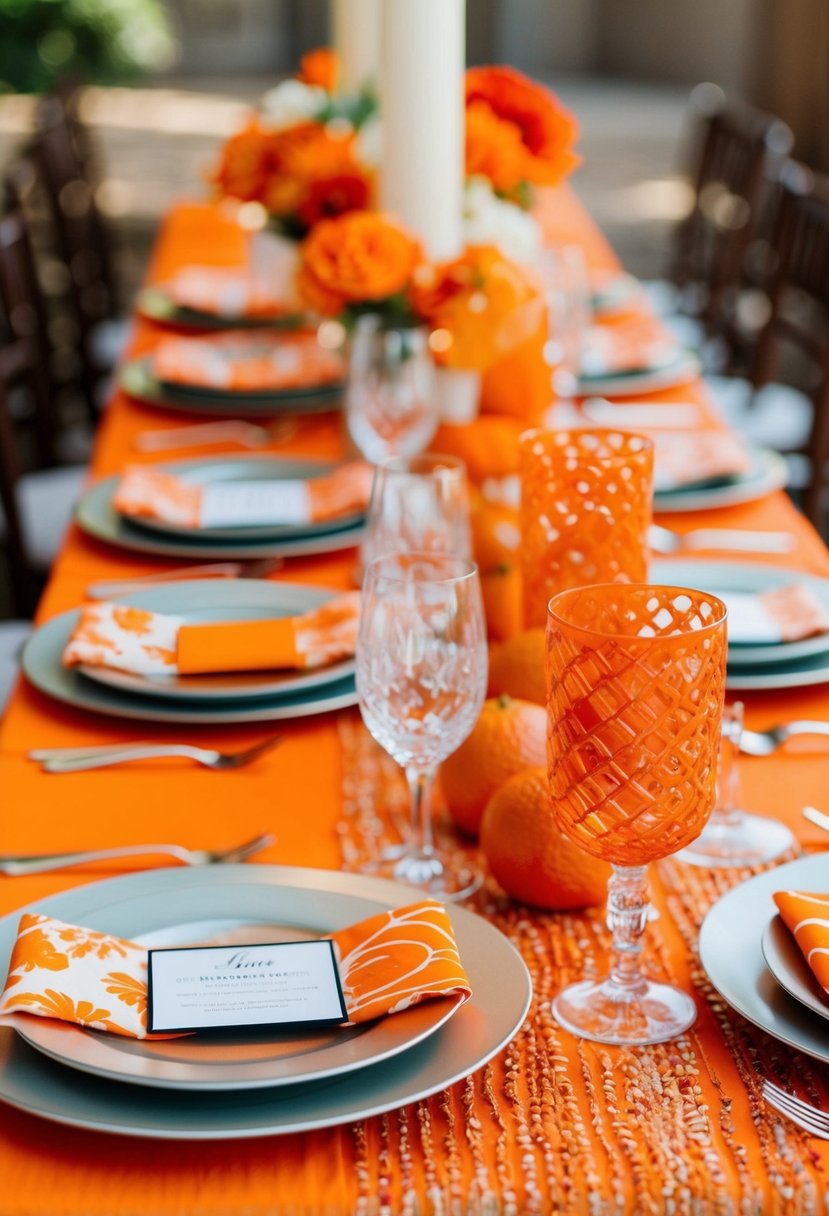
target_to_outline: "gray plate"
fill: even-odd
[[[151,355],[125,362],[119,374],[119,384],[126,393],[144,403],[166,411],[242,417],[265,417],[283,413],[314,413],[341,409],[343,388],[342,383],[331,383],[306,389],[294,389],[281,391],[233,392],[160,381],[152,375]]]
[[[24,648],[21,660],[22,670],[32,685],[45,694],[73,707],[111,717],[180,724],[231,724],[245,722],[291,720],[344,708],[358,703],[353,676],[286,694],[222,700],[201,698],[175,701],[168,697],[136,696],[134,690],[127,691],[105,685],[63,665],[62,655],[78,617],[78,610],[73,610],[55,617],[35,631]]]
[[[206,484],[288,480],[292,479],[309,480],[329,473],[337,466],[332,462],[297,460],[261,455],[261,456],[200,458],[152,466],[160,471],[176,474],[184,481],[193,484]],[[231,541],[277,539],[300,539],[329,535],[333,532],[351,529],[364,525],[365,512],[352,512],[332,520],[296,525],[274,524],[226,527],[197,528],[145,517],[121,516],[133,527],[159,534],[199,541]]]
[[[458,907],[448,908],[474,996],[435,1034],[377,1066],[366,1066],[337,1080],[214,1093],[163,1091],[86,1077],[81,1081],[73,1070],[48,1060],[19,1040],[12,1030],[0,1030],[0,1101],[56,1122],[106,1132],[163,1139],[228,1139],[292,1133],[333,1126],[388,1111],[435,1093],[481,1067],[517,1033],[529,1007],[531,984],[525,965],[507,939],[486,921]],[[31,910],[123,935],[153,933],[199,916],[270,920],[287,908],[289,923],[324,932],[385,909],[412,903],[413,889],[359,875],[281,867],[244,865],[202,870],[162,870],[114,879],[54,895],[31,906]],[[0,957],[8,957],[20,912],[0,919]]]
[[[770,920],[763,933],[761,945],[766,964],[778,983],[795,999],[824,1019],[829,1019],[829,997],[823,995],[818,983],[794,937],[779,914]]]
[[[233,530],[236,539],[231,538],[229,530],[222,530],[223,537],[205,537],[203,533],[182,535],[156,531],[128,520],[113,509],[112,500],[120,477],[113,476],[104,479],[82,496],[76,508],[76,521],[83,531],[97,539],[122,548],[161,556],[234,559],[279,556],[283,557],[317,555],[359,546],[364,530],[364,516],[351,525],[336,528],[331,524],[307,526],[304,530],[274,527],[256,530],[257,537],[238,538],[238,530]],[[265,464],[278,465],[284,476],[309,477],[330,468],[330,464],[305,461],[276,461],[271,457],[264,457]],[[213,464],[230,468],[240,463],[236,459],[211,461],[184,461],[163,465],[165,469],[183,474]],[[248,461],[258,459],[253,457],[241,463],[250,469]]]
[[[651,568],[652,576],[660,582],[693,587],[717,595],[733,591],[757,594],[794,583],[804,584],[825,608],[829,611],[829,580],[807,572],[738,560],[731,562],[700,559],[653,561]],[[729,640],[728,664],[737,676],[737,667],[788,664],[792,661],[813,656],[823,656],[823,661],[829,661],[829,637],[825,634],[796,641],[764,644],[745,644]]]
[[[140,608],[181,615],[190,623],[201,621],[260,620],[266,617],[282,617],[306,611],[340,594],[336,591],[304,586],[249,580],[187,580],[121,596],[116,600]],[[239,700],[249,702],[255,697],[291,695],[353,677],[355,664],[353,659],[346,659],[319,669],[286,672],[264,671],[218,673],[192,675],[147,676],[83,665],[78,669],[85,677],[112,688],[142,696],[172,698],[179,702],[193,700]]]
[[[247,329],[270,328],[291,329],[305,323],[305,317],[282,313],[271,316],[220,315],[178,305],[171,298],[163,285],[154,285],[140,290],[136,300],[136,307],[139,313],[152,320],[188,329],[212,331],[230,329]]]
[[[700,932],[699,951],[701,963],[718,992],[730,1005],[751,1022],[788,1045],[829,1064],[829,1036],[826,1019],[792,998],[778,984],[766,966],[761,943],[763,928],[777,911],[771,893],[783,889],[826,889],[829,867],[825,854],[816,854],[772,869],[740,884],[718,901],[705,918]]]
[[[651,392],[687,383],[699,377],[701,367],[698,357],[689,351],[682,351],[674,360],[649,369],[639,369],[626,372],[578,376],[577,396],[601,396],[623,397]]]
[[[748,447],[749,468],[743,475],[726,480],[695,484],[679,489],[656,491],[654,495],[654,510],[656,514],[704,510],[753,501],[762,498],[786,485],[788,474],[786,463],[779,454],[768,449]]]

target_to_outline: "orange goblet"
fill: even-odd
[[[647,578],[647,532],[650,524],[653,474],[653,443],[644,436],[610,430],[536,430],[525,432],[519,439],[521,490],[521,557],[526,627],[544,626],[549,597],[570,587],[607,582],[641,582]]]
[[[713,807],[724,690],[727,641],[725,604],[711,595],[690,589],[642,584],[605,584],[568,590],[550,599],[547,627],[548,754],[552,812],[561,831],[588,853],[612,863],[607,918],[613,937],[614,960],[610,975],[600,982],[584,981],[563,989],[552,1004],[555,1017],[567,1030],[601,1042],[632,1045],[664,1041],[692,1024],[697,1012],[689,995],[671,986],[646,979],[639,966],[648,908],[646,865],[678,851],[698,836]]]

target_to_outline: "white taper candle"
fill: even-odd
[[[357,93],[366,85],[377,87],[379,83],[381,48],[382,0],[332,0],[333,43],[340,59],[340,85],[344,92]]]

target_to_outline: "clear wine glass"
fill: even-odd
[[[544,291],[548,322],[548,337],[545,356],[553,370],[552,377],[554,391],[559,401],[572,401],[577,392],[583,353],[592,318],[589,278],[583,252],[580,246],[572,244],[546,246],[541,252],[537,264]]]
[[[356,663],[356,682],[362,716],[370,733],[404,770],[410,790],[412,831],[397,858],[381,858],[366,865],[367,871],[407,883],[434,897],[445,900],[462,899],[478,887],[483,877],[469,867],[457,865],[434,846],[430,793],[437,766],[461,745],[476,723],[485,697],[487,678],[486,632],[477,568],[470,560],[446,554],[412,553],[381,556],[370,563],[365,572]]]

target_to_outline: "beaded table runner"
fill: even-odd
[[[438,1096],[353,1126],[358,1196],[354,1212],[503,1213],[510,1216],[538,1213],[824,1213],[829,1211],[829,1186],[820,1144],[766,1106],[760,1094],[764,1076],[829,1109],[829,1078],[826,1067],[757,1030],[723,1002],[701,968],[696,951],[698,928],[713,902],[752,871],[704,870],[668,860],[651,869],[651,890],[658,917],[649,925],[646,964],[653,975],[693,990],[701,1010],[696,1025],[672,1042],[635,1049],[613,1048],[574,1038],[559,1028],[550,1011],[550,1000],[561,984],[606,970],[610,940],[602,908],[575,913],[546,913],[510,902],[490,878],[467,905],[497,925],[521,954],[533,978],[534,998],[527,1020],[509,1046],[483,1069]],[[399,769],[370,737],[358,718],[349,712],[338,720],[343,752],[343,814],[339,829],[344,865],[351,869],[399,838],[408,814],[408,794]],[[440,838],[468,856],[474,851],[452,836],[438,806]]]

